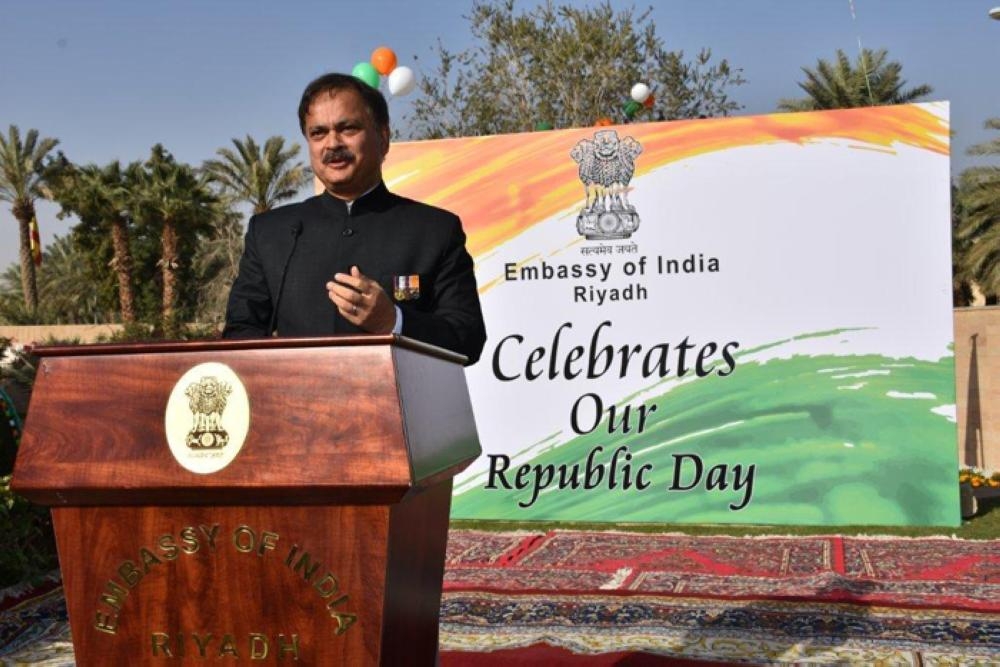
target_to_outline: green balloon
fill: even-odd
[[[553,130],[554,128],[553,123],[546,121],[537,121],[534,127],[535,131],[544,131]]]
[[[633,100],[629,100],[624,106],[623,110],[625,114],[628,119],[632,119],[642,108],[642,104]]]
[[[380,80],[380,76],[378,72],[372,64],[368,62],[360,62],[353,67],[352,75],[367,84],[373,88],[378,89]]]

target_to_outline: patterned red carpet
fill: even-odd
[[[655,664],[650,660],[708,660],[765,664],[797,661],[911,664],[1000,664],[1000,543],[946,539],[902,539],[834,536],[741,538],[602,532],[501,533],[478,531],[451,531],[442,612],[442,665],[481,664],[482,651],[501,650],[508,664],[532,664],[532,652],[551,647],[606,660],[590,664]],[[545,663],[562,662],[556,653]]]
[[[0,590],[0,666],[28,664],[49,667],[61,667],[72,664],[72,648],[65,603],[59,572],[54,572],[33,584],[24,583]]]
[[[449,542],[441,616],[441,664],[445,667],[527,665],[677,665],[818,663],[823,664],[946,665],[1000,665],[1000,541],[969,541],[943,538],[911,539],[825,536],[740,538],[606,532],[557,531],[542,533],[452,530]],[[58,667],[73,665],[72,648],[57,574],[37,588],[17,587],[0,592],[0,663]]]

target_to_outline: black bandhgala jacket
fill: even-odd
[[[274,317],[277,334],[284,337],[322,336],[343,333],[363,333],[359,328],[342,318],[328,296],[325,285],[337,273],[348,273],[355,264],[364,275],[376,280],[402,310],[402,335],[464,354],[472,364],[480,357],[486,336],[472,260],[465,247],[465,236],[459,218],[450,212],[395,195],[382,184],[353,203],[349,211],[346,203],[326,193],[297,204],[280,207],[250,218],[239,273],[230,293],[223,337],[228,338],[270,337],[269,324]],[[418,276],[418,288],[395,299],[394,278]]]

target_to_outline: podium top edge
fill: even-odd
[[[415,351],[455,363],[463,364],[467,362],[466,356],[433,345],[395,334],[357,334],[316,337],[286,338],[275,337],[267,338],[185,341],[165,341],[134,343],[100,343],[94,344],[37,346],[32,349],[34,355],[45,357],[181,353],[244,351],[257,349],[266,350],[331,347],[392,346]]]

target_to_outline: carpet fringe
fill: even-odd
[[[739,536],[719,534],[708,535],[687,533],[678,531],[659,532],[643,530],[629,530],[627,526],[619,526],[613,529],[589,529],[584,531],[580,530],[556,528],[548,531],[553,534],[578,534],[583,533],[637,535],[642,535],[666,537],[705,538],[741,540],[805,539],[824,539],[831,538],[900,541],[950,541],[976,543],[995,543],[1000,544],[1000,538],[961,538],[954,534],[948,535],[920,536],[898,536],[883,534],[857,534],[823,533],[798,535],[775,533]],[[507,531],[491,531],[485,530],[481,532],[497,534]]]

